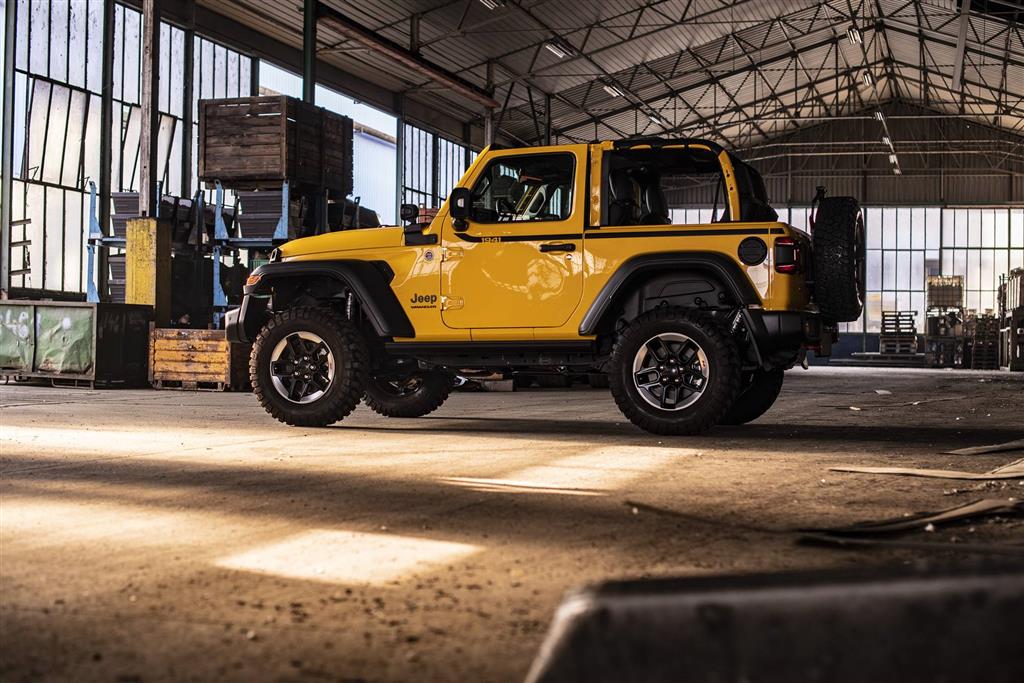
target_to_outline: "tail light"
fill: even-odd
[[[775,270],[780,273],[784,273],[788,274],[797,273],[802,270],[802,254],[800,244],[797,240],[789,237],[778,237],[774,243],[774,250]]]

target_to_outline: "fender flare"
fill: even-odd
[[[710,274],[723,284],[740,305],[754,305],[762,303],[751,282],[732,259],[722,254],[707,252],[666,252],[638,256],[625,261],[604,285],[582,319],[579,330],[579,335],[592,335],[596,333],[618,297],[629,290],[632,285],[647,274],[666,269],[681,270]]]
[[[377,334],[382,337],[401,337],[412,338],[416,335],[413,326],[390,285],[395,275],[385,261],[338,260],[316,260],[267,263],[254,270],[251,276],[261,276],[257,283],[244,287],[246,297],[270,297],[275,283],[288,279],[313,276],[330,278],[341,282],[354,292],[363,310]]]

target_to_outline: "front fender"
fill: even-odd
[[[243,304],[234,320],[234,327],[247,333],[249,329],[248,319],[250,315],[262,315],[266,309],[266,303],[262,307],[250,302],[254,299],[269,298],[282,283],[297,284],[296,279],[313,278],[333,280],[354,293],[364,313],[378,335],[382,337],[401,337],[412,338],[416,335],[413,326],[390,286],[394,273],[384,261],[337,260],[318,260],[314,261],[291,261],[264,264],[253,271],[249,279],[253,283],[245,286]]]

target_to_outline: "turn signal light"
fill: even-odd
[[[779,237],[774,241],[775,270],[780,273],[790,274],[800,272],[801,268],[801,250],[798,241],[789,237]]]
[[[246,282],[246,286],[253,286],[259,283],[262,277],[262,274],[252,274],[248,276]]]

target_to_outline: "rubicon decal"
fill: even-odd
[[[410,299],[411,307],[414,308],[433,308],[437,306],[438,297],[436,294],[424,295],[414,293]]]

